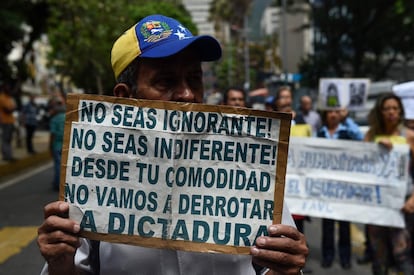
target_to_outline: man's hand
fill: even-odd
[[[49,267],[49,274],[76,274],[74,263],[74,256],[78,247],[80,246],[80,241],[77,235],[80,230],[79,224],[67,218],[68,214],[69,206],[67,203],[60,201],[56,201],[45,206],[44,211],[44,222],[38,229],[38,237],[37,242],[41,253],[48,263]]]
[[[414,193],[412,193],[410,197],[406,201],[402,209],[405,213],[412,214],[414,213]]]
[[[256,245],[251,248],[251,253],[253,256],[253,262],[261,266],[269,268],[272,272],[269,274],[292,275],[298,275],[301,269],[305,266],[306,258],[309,253],[305,238],[305,236],[293,227],[279,224],[277,225],[272,225],[268,227],[269,236],[263,236],[256,239]]]

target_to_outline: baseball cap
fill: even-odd
[[[167,57],[177,53],[190,45],[194,45],[200,55],[200,61],[211,61],[218,60],[221,56],[221,48],[219,42],[211,36],[205,35],[197,36],[193,36],[191,32],[179,22],[172,18],[157,14],[148,16],[144,18],[126,31],[116,40],[113,46],[111,54],[111,63],[116,79],[120,74],[136,57],[157,58]]]

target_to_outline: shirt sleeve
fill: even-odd
[[[281,223],[285,225],[289,225],[296,228],[296,226],[292,216],[285,201],[284,200],[283,205],[282,219]]]
[[[89,259],[90,243],[87,239],[81,238],[80,241],[81,241],[81,245],[77,250],[75,256],[75,266],[86,274],[93,274],[91,264],[90,266]],[[41,275],[48,275],[48,265],[46,262],[40,274]]]
[[[344,122],[344,125],[347,127],[348,133],[353,140],[363,140],[363,135],[360,129],[359,128],[358,124],[355,123],[351,118],[347,117]]]

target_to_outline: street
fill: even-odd
[[[43,206],[47,203],[57,199],[58,194],[51,189],[51,180],[53,175],[52,164],[50,162],[45,166],[41,166],[35,170],[24,173],[18,173],[12,178],[8,178],[6,182],[0,182],[0,208],[2,209],[0,219],[0,275],[18,274],[22,275],[39,274],[44,262],[42,257],[39,252],[35,239],[37,235],[37,228],[41,223],[43,219]],[[17,253],[13,257],[12,252]]]
[[[39,274],[43,265],[44,261],[38,250],[36,242],[37,228],[41,223],[43,218],[43,207],[46,203],[56,200],[58,196],[57,192],[52,191],[51,182],[53,172],[51,163],[31,171],[19,174],[0,183],[0,206],[2,210],[0,215],[0,275],[18,274],[20,275]],[[357,265],[355,259],[362,249],[361,242],[357,240],[362,228],[361,225],[353,225],[352,229],[353,239],[353,250],[354,252],[352,266],[351,270],[343,270],[338,261],[335,261],[332,267],[328,269],[322,269],[320,266],[320,237],[321,231],[320,227],[321,221],[317,218],[312,218],[313,221],[305,223],[305,229],[310,251],[307,263],[307,267],[313,271],[312,274],[328,275],[332,274],[339,275],[351,274],[360,275],[367,275],[371,274],[369,265]]]

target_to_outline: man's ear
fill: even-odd
[[[115,87],[113,88],[113,92],[114,96],[119,97],[123,97],[127,98],[131,97],[131,91],[129,87],[129,86],[124,83],[117,83]]]

